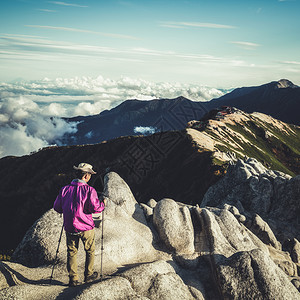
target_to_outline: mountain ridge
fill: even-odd
[[[300,133],[300,127],[295,125],[289,125],[281,121],[261,113],[253,113],[249,114],[234,108],[226,107],[218,110],[214,110],[208,114],[211,117],[204,116],[202,120],[189,122],[188,127],[193,128],[201,132],[201,137],[196,138],[203,144],[204,139],[209,138],[209,143],[216,149],[220,150],[220,153],[231,152],[230,159],[233,153],[237,159],[246,156],[255,158],[266,166],[270,168],[279,170],[293,176],[300,173],[300,153],[299,149]],[[225,155],[219,155],[219,160],[223,160]]]
[[[281,80],[268,83],[260,86],[239,88],[231,92],[216,99],[212,99],[209,103],[209,107],[212,108],[217,105],[219,106],[226,105],[236,107],[248,113],[255,112],[261,112],[270,115],[287,123],[290,123],[298,125],[300,124],[299,114],[300,108],[300,88],[287,79],[281,79]]]
[[[259,86],[237,88],[225,95],[207,102],[196,102],[188,99],[182,96],[172,99],[136,100],[138,99],[126,100],[116,107],[110,110],[106,110],[97,115],[82,117],[77,117],[65,119],[70,122],[78,122],[77,128],[78,132],[74,134],[65,136],[63,143],[68,145],[98,143],[102,141],[121,136],[136,135],[135,131],[136,127],[148,127],[155,131],[180,130],[185,128],[187,123],[192,120],[198,120],[211,110],[224,105],[236,107],[248,113],[259,112],[271,115],[275,118],[291,124],[300,125],[300,120],[298,116],[300,111],[300,88],[287,79],[282,79]]]

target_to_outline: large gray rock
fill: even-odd
[[[153,222],[158,232],[160,237],[167,247],[172,251],[179,253],[193,253],[195,249],[194,248],[194,233],[193,226],[189,210],[186,206],[180,207],[174,200],[165,198],[158,202],[154,209],[153,216]]]
[[[204,196],[200,207],[209,206],[218,206],[223,205],[226,203],[231,204],[239,208],[240,203],[248,212],[255,212],[263,216],[268,213],[271,208],[272,197],[275,196],[287,181],[291,180],[291,177],[283,173],[266,169],[263,165],[253,158],[249,158],[245,161],[239,159],[236,164],[230,166],[227,171],[226,175],[216,184],[210,187]],[[284,191],[282,190],[280,194]]]
[[[280,268],[262,251],[258,249],[246,252],[239,252],[227,259],[225,259],[217,266],[218,280],[221,291],[224,299],[237,299],[250,300],[254,299],[269,300],[295,300],[300,299],[300,294]]]
[[[0,264],[0,299],[30,300],[35,299],[56,299],[65,288],[61,283],[62,279],[68,280],[67,279],[64,273],[60,270],[56,269],[55,276],[55,280],[53,281],[53,285],[49,285],[49,280],[52,270],[51,266],[47,267],[29,268],[20,264],[6,261]],[[4,277],[4,281],[2,281],[2,276]],[[69,296],[67,292],[65,296]],[[3,285],[4,282],[6,286]]]
[[[45,299],[50,300],[59,299],[59,293],[63,290],[60,288],[54,287],[49,285],[35,284],[27,284],[25,285],[17,285],[6,289],[0,290],[0,299],[7,300],[5,299],[13,300],[17,300],[21,299],[24,300],[41,299]],[[73,299],[71,298],[64,298],[67,299]]]
[[[300,244],[298,240],[296,239],[294,239],[293,242],[293,246],[291,251],[291,255],[292,259],[295,263],[300,264]]]
[[[118,276],[107,280],[103,281],[105,282],[96,283],[81,292],[75,299],[78,300],[86,300],[84,299],[95,300],[101,299],[105,300],[126,299],[149,299],[147,298],[138,298],[136,293],[131,286],[129,281],[121,277]]]
[[[62,230],[63,220],[62,216],[50,208],[41,218],[37,220],[27,232],[21,242],[13,253],[12,260],[24,264],[24,265],[34,267],[49,263],[53,263],[56,256],[57,249],[59,244],[58,261],[66,261],[66,239],[65,232],[62,233],[61,241],[59,245],[60,234]]]
[[[158,300],[167,300],[172,299],[177,300],[190,300],[194,299],[188,288],[179,276],[173,273],[168,273],[170,274],[159,275],[154,279],[151,287],[149,291],[151,298],[149,299]]]
[[[201,223],[204,233],[200,237],[200,246],[197,250],[202,253],[210,254],[214,254],[214,259],[218,264],[218,260],[224,257],[228,257],[240,251],[250,251],[256,249],[260,249],[265,253],[289,276],[297,276],[297,265],[292,260],[288,252],[281,251],[278,246],[278,248],[265,245],[255,234],[238,221],[232,213],[226,209],[210,208],[200,209],[196,207],[195,212]],[[195,259],[193,263],[197,263]]]
[[[258,236],[265,244],[270,245],[277,249],[281,249],[281,245],[280,244],[277,240],[273,232],[267,223],[257,214],[255,214],[251,225],[250,230]]]
[[[155,262],[141,265],[133,268],[124,272],[120,275],[128,280],[136,292],[140,295],[149,296],[148,292],[151,287],[153,283],[154,278],[159,275],[163,275],[171,273],[175,274],[175,270],[170,264],[165,261],[160,260]]]
[[[239,251],[248,251],[258,248],[269,254],[267,246],[263,243],[249,230],[245,226],[238,222],[234,215],[229,211],[225,209],[211,208],[204,208],[202,209],[196,208],[195,213],[199,219],[204,233],[201,237],[199,252],[214,254],[216,258],[224,256],[228,257]]]
[[[107,265],[116,268],[121,265],[126,264],[130,264],[145,261],[153,260],[156,256],[157,253],[153,246],[154,240],[153,234],[147,223],[143,210],[135,199],[128,185],[117,173],[111,172],[105,178],[104,194],[109,198],[104,214],[105,219],[104,224],[104,259]],[[98,243],[100,244],[100,233]]]
[[[104,194],[109,200],[107,204],[105,215],[106,215],[106,219],[113,219],[121,217],[126,218],[133,218],[137,221],[143,224],[147,225],[146,219],[143,210],[135,199],[128,185],[118,174],[114,172],[110,172],[105,176],[104,181]]]
[[[156,261],[158,262],[151,263],[134,268],[125,272],[121,275],[129,280],[134,290],[141,296],[146,297],[150,299],[172,299],[176,300],[185,299],[194,299],[191,294],[188,288],[180,277],[176,273],[173,267],[168,263],[164,261]]]

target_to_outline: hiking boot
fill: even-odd
[[[76,280],[70,279],[69,283],[69,287],[75,287],[81,284],[78,282],[80,281]]]
[[[96,280],[98,276],[98,272],[94,272],[92,275],[88,276],[85,277],[84,281],[87,283],[95,280],[95,278]]]

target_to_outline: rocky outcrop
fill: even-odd
[[[299,294],[296,289],[291,284],[286,276],[264,252],[258,249],[247,252],[238,252],[218,266],[218,277],[222,291],[223,297],[226,299],[280,299],[284,300],[295,299],[299,299]]]
[[[104,189],[103,193],[109,200],[107,203],[107,207],[105,212],[105,216],[107,220],[118,218],[132,218],[138,222],[146,225],[147,223],[142,209],[138,203],[135,199],[128,185],[118,174],[114,172],[110,172],[105,176]]]
[[[298,240],[294,239],[293,241],[293,245],[291,250],[291,254],[292,260],[296,263],[300,264],[300,244]]]
[[[280,172],[267,169],[253,158],[246,158],[243,160],[238,160],[236,164],[230,166],[226,175],[217,183],[208,190],[203,199],[201,207],[211,206],[235,208],[239,213],[235,213],[236,218],[241,220],[246,227],[251,230],[253,234],[266,244],[270,246],[270,255],[276,263],[284,272],[290,276],[297,276],[297,262],[295,249],[296,241],[291,246],[291,240],[299,238],[300,226],[299,220],[300,206],[300,176],[292,177]]]
[[[300,238],[300,224],[299,220],[300,212],[300,203],[299,199],[300,191],[300,176],[292,177],[283,173],[266,169],[263,165],[253,158],[249,158],[244,160],[238,160],[236,164],[229,167],[226,176],[209,188],[201,203],[201,207],[209,206],[224,207],[225,204],[229,204],[238,208],[241,213],[248,217],[248,222],[244,223],[250,227],[252,226],[255,232],[262,238],[270,244],[277,244],[276,240],[271,232],[272,230],[277,238],[281,243],[290,238]],[[269,226],[263,225],[262,219],[267,222]],[[256,213],[260,217],[255,217]]]
[[[269,253],[267,246],[249,230],[244,225],[240,224],[232,213],[225,209],[211,208],[204,208],[202,209],[196,209],[196,214],[200,220],[204,234],[201,245],[205,245],[203,250],[211,254],[215,254],[215,258],[224,257],[229,257],[239,251],[249,251],[258,248],[267,253]]]
[[[277,240],[273,232],[269,226],[259,215],[255,214],[253,218],[252,222],[250,226],[251,231],[257,235],[265,244],[270,245],[277,249],[281,249],[281,245],[280,244]]]
[[[28,230],[21,243],[19,244],[14,253],[12,259],[17,262],[23,264],[27,266],[34,267],[40,266],[49,263],[53,263],[56,256],[57,249],[60,236],[62,229],[63,221],[63,217],[52,209],[47,212],[39,219],[34,223],[32,227]],[[60,245],[60,250],[58,254],[58,261],[66,261],[66,235],[62,233]]]
[[[59,263],[55,268],[54,279],[52,285],[48,285],[53,261],[62,224],[60,216],[51,210],[42,216],[27,233],[13,256],[14,262],[3,262],[0,266],[0,299],[146,299],[197,299],[201,300],[230,299],[262,299],[267,300],[300,299],[299,287],[298,248],[299,241],[290,240],[290,247],[295,253],[292,259],[290,254],[281,250],[280,245],[267,222],[256,214],[246,211],[242,199],[237,202],[239,209],[231,203],[222,202],[220,207],[207,207],[188,206],[168,198],[163,199],[157,202],[153,200],[141,206],[137,203],[128,186],[117,173],[110,173],[106,176],[104,193],[110,199],[104,214],[104,279],[74,288],[67,288],[68,276],[65,268],[66,258],[65,242],[62,241],[59,256]],[[97,244],[101,245],[101,215],[95,215]],[[83,273],[84,261],[84,253],[82,249],[78,258],[80,272]],[[95,270],[100,270],[100,245],[96,254]],[[51,232],[51,221],[56,224]],[[24,265],[37,266],[30,269]],[[154,215],[146,213],[152,210]]]
[[[178,253],[184,253],[191,254],[195,252],[194,245],[194,234],[192,222],[191,218],[190,213],[187,207],[180,207],[174,200],[170,199],[163,199],[155,206],[153,216],[153,222],[158,232],[161,239],[170,250],[173,250]]]

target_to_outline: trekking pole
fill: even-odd
[[[101,219],[101,232],[102,230],[101,237],[101,248],[100,265],[100,281],[102,281],[103,277],[103,263],[104,245],[104,214],[105,208],[103,212],[102,210]],[[105,172],[98,175],[97,179],[99,179],[101,186],[102,193],[101,193],[97,191],[97,193],[101,194],[103,198],[103,201],[106,207],[106,205],[104,199],[106,199],[107,198],[103,195],[104,189],[104,178],[103,178],[106,174],[110,172],[110,167],[105,168]]]
[[[102,227],[101,242],[101,264],[100,277],[100,281],[102,281],[103,275],[103,261],[104,245],[104,210],[102,213]]]
[[[62,236],[64,225],[62,225],[61,231],[58,243],[58,246],[56,251],[56,255],[53,266],[51,275],[50,280],[50,285],[52,282],[54,272],[55,264],[56,266],[57,257],[59,252],[59,248]]]
[[[103,275],[103,263],[104,245],[104,220],[105,208],[102,212],[102,218],[101,223],[102,223],[101,227],[102,231],[101,236],[101,256],[100,261],[101,259],[100,265],[101,263],[100,272],[100,280],[102,283]],[[100,176],[104,174],[102,174],[98,177],[100,178],[103,190],[104,190],[104,180],[102,176]],[[106,174],[110,171],[110,167],[108,167],[107,169],[106,167],[105,174]],[[103,201],[106,207],[106,205],[104,199],[106,199],[102,192],[103,200]]]

